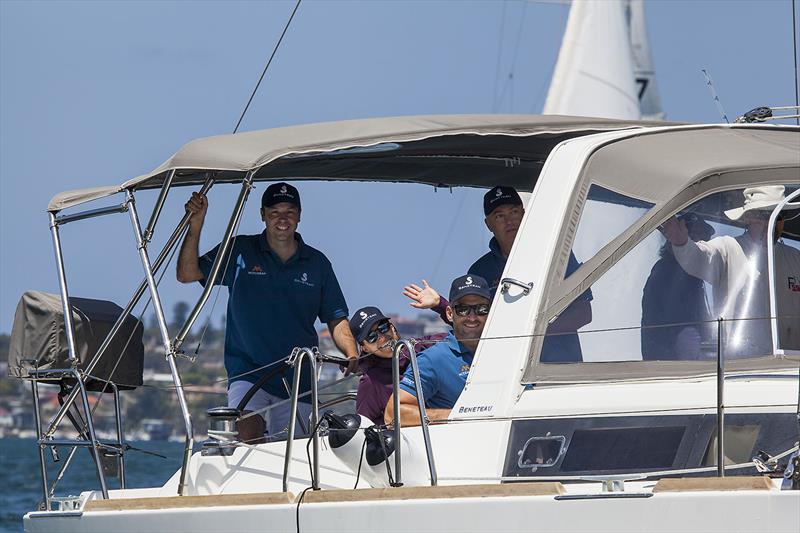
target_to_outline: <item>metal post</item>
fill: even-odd
[[[724,375],[724,358],[722,349],[723,319],[718,317],[717,340],[717,459],[717,469],[718,477],[725,477],[724,466]]]
[[[246,201],[252,186],[252,181],[255,171],[249,171],[243,182],[241,190],[222,240],[202,294],[197,303],[190,313],[185,323],[173,341],[174,350],[179,351],[185,339],[208,299],[214,287],[214,282],[222,267],[223,263],[227,263],[227,257],[233,235],[241,216]]]
[[[40,408],[38,394],[38,383],[36,379],[32,379],[31,384],[34,407],[34,417],[37,440],[39,451],[39,455],[42,480],[43,503],[47,511],[51,510],[48,489],[46,462],[44,450],[44,446],[42,443],[42,436],[40,414]]]
[[[92,445],[91,450],[96,466],[101,487],[101,491],[104,499],[108,499],[108,491],[102,465],[102,461],[99,450],[99,443],[97,440],[92,419],[92,414],[88,399],[87,393],[80,375],[75,370],[76,385],[80,390],[80,395],[86,416],[86,421],[90,440]]]
[[[57,486],[63,478],[65,473],[72,461],[78,449],[78,446],[73,446],[70,451],[63,463],[63,464],[54,480],[52,485],[49,490],[49,497],[51,498],[54,496]]]
[[[121,404],[121,399],[118,387],[112,382],[107,382],[113,387],[117,438],[117,442],[119,446],[118,465],[118,470],[121,490],[126,488],[125,463],[124,434],[122,425]]]
[[[166,358],[170,368],[185,426],[186,436],[184,454],[178,491],[178,495],[184,495],[186,487],[186,481],[188,473],[188,463],[191,456],[193,445],[193,431],[191,419],[182,384],[175,359],[175,352],[171,343],[167,324],[160,298],[147,251],[142,235],[134,198],[132,193],[127,191],[127,202],[129,206],[129,212],[140,257],[150,291],[151,299],[164,346]]]
[[[126,307],[116,321],[96,353],[85,366],[85,372],[90,374],[104,353],[147,289],[147,277],[140,283]],[[158,271],[173,249],[188,226],[190,215],[186,213],[170,237],[152,266],[154,272]],[[77,397],[77,389],[73,389],[53,418],[49,425],[45,435],[49,437],[53,434],[68,410]],[[213,185],[214,179],[209,177],[200,190],[200,194],[206,194]]]
[[[76,343],[74,335],[74,328],[72,318],[72,311],[69,302],[69,298],[65,271],[57,220],[53,212],[49,213],[50,219],[50,227],[53,240],[57,266],[61,298],[65,324],[65,330],[68,347],[68,359],[73,367],[78,361],[78,355],[76,349]]]
[[[426,412],[423,394],[416,356],[413,346],[408,340],[400,340],[406,346],[409,352],[417,395],[417,399],[423,436],[428,462],[431,479],[431,485],[436,486],[438,482],[431,442],[428,428],[429,422]]]
[[[393,383],[393,410],[394,414],[393,427],[393,433],[395,449],[395,484],[402,487],[401,452],[401,444],[402,440],[401,433],[400,403],[399,398],[400,366],[400,353],[404,345],[399,342],[394,345],[392,361]]]
[[[165,180],[162,186],[161,191],[154,207],[149,221],[144,232],[143,237],[144,243],[149,243],[153,235],[155,226],[162,210],[165,201],[169,191],[176,171],[174,169],[169,171]]]
[[[319,490],[319,445],[318,422],[318,391],[316,381],[317,369],[315,356],[310,348],[300,348],[288,362],[295,367],[291,400],[289,424],[286,445],[282,488],[284,492],[288,492],[288,485],[291,467],[292,453],[297,417],[297,408],[303,359],[307,357],[311,366],[312,382],[311,396],[312,408],[312,415],[311,422],[313,434],[311,436],[314,450],[312,464],[312,490]]]

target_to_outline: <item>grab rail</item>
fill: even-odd
[[[416,395],[426,453],[432,486],[438,485],[437,476],[428,427],[430,422],[426,413],[423,391],[420,386],[421,382],[415,349],[409,339],[399,339],[395,345],[393,351],[393,403],[394,413],[393,430],[395,449],[395,486],[402,486],[401,457],[401,430],[399,392],[400,373],[399,366],[400,351],[405,347],[409,354],[417,394]]]
[[[288,483],[292,458],[292,450],[295,437],[295,431],[297,419],[297,409],[303,360],[306,356],[311,366],[312,379],[311,384],[311,398],[312,408],[311,419],[313,447],[312,476],[312,490],[319,490],[319,436],[318,429],[319,413],[317,379],[317,363],[315,355],[309,347],[296,349],[286,363],[295,367],[291,400],[291,408],[286,446],[282,487],[284,492],[288,492]]]

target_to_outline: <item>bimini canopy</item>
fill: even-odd
[[[213,171],[216,183],[241,181],[245,173],[255,171],[254,180],[301,179],[328,179],[425,183],[437,186],[462,186],[489,187],[499,184],[514,186],[520,190],[532,190],[545,159],[554,146],[567,139],[589,134],[620,129],[670,125],[664,122],[628,121],[607,119],[559,116],[479,115],[452,115],[448,116],[419,116],[355,120],[288,127],[203,138],[189,142],[155,170],[120,184],[65,192],[56,195],[49,203],[48,210],[55,212],[128,189],[133,191],[160,187],[169,171],[176,171],[171,185],[194,185],[205,181],[207,172]]]

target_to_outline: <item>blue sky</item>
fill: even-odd
[[[0,1],[0,332],[10,332],[16,301],[27,288],[58,292],[45,208],[49,199],[59,191],[119,182],[152,169],[192,138],[231,132],[295,2],[24,2]],[[477,2],[319,2],[304,1],[240,130],[355,118],[417,114],[476,113],[536,113],[541,110],[569,8],[559,3],[485,1]],[[422,186],[304,183],[300,187],[304,208],[300,229],[306,241],[325,252],[334,265],[351,309],[375,303],[388,312],[411,313],[400,292],[404,283],[425,277],[442,290],[485,250],[489,236],[483,225],[479,190],[437,191]],[[653,1],[646,5],[652,51],[664,108],[671,120],[717,123],[720,119],[699,70],[708,68],[729,117],[759,105],[788,105],[794,102],[790,0],[769,1]],[[123,305],[142,274],[126,215],[65,226],[65,256],[72,295],[113,299]],[[221,233],[236,191],[230,186],[215,190],[201,248],[211,248]],[[167,310],[179,299],[190,300],[200,294],[197,286],[177,286],[171,267],[162,284]],[[186,191],[177,190],[170,199],[154,242],[158,245],[181,214]],[[253,234],[261,229],[256,202],[249,203],[240,231]],[[150,194],[139,199],[143,219],[154,198]],[[216,317],[224,311],[224,294],[213,310]]]

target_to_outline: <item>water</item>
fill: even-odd
[[[22,516],[27,512],[34,510],[42,497],[41,479],[37,447],[33,439],[0,438],[0,533],[22,531]],[[180,468],[183,446],[181,442],[150,442],[129,443],[135,447],[164,455],[166,459],[130,450],[126,456],[126,470],[127,486],[133,488],[161,486]],[[96,471],[88,450],[80,449],[76,454],[65,476],[57,487],[56,496],[76,495],[85,490],[99,489]],[[57,472],[57,468],[47,470],[51,483]],[[109,488],[117,488],[116,478],[108,480]],[[61,448],[62,462],[70,448]]]

